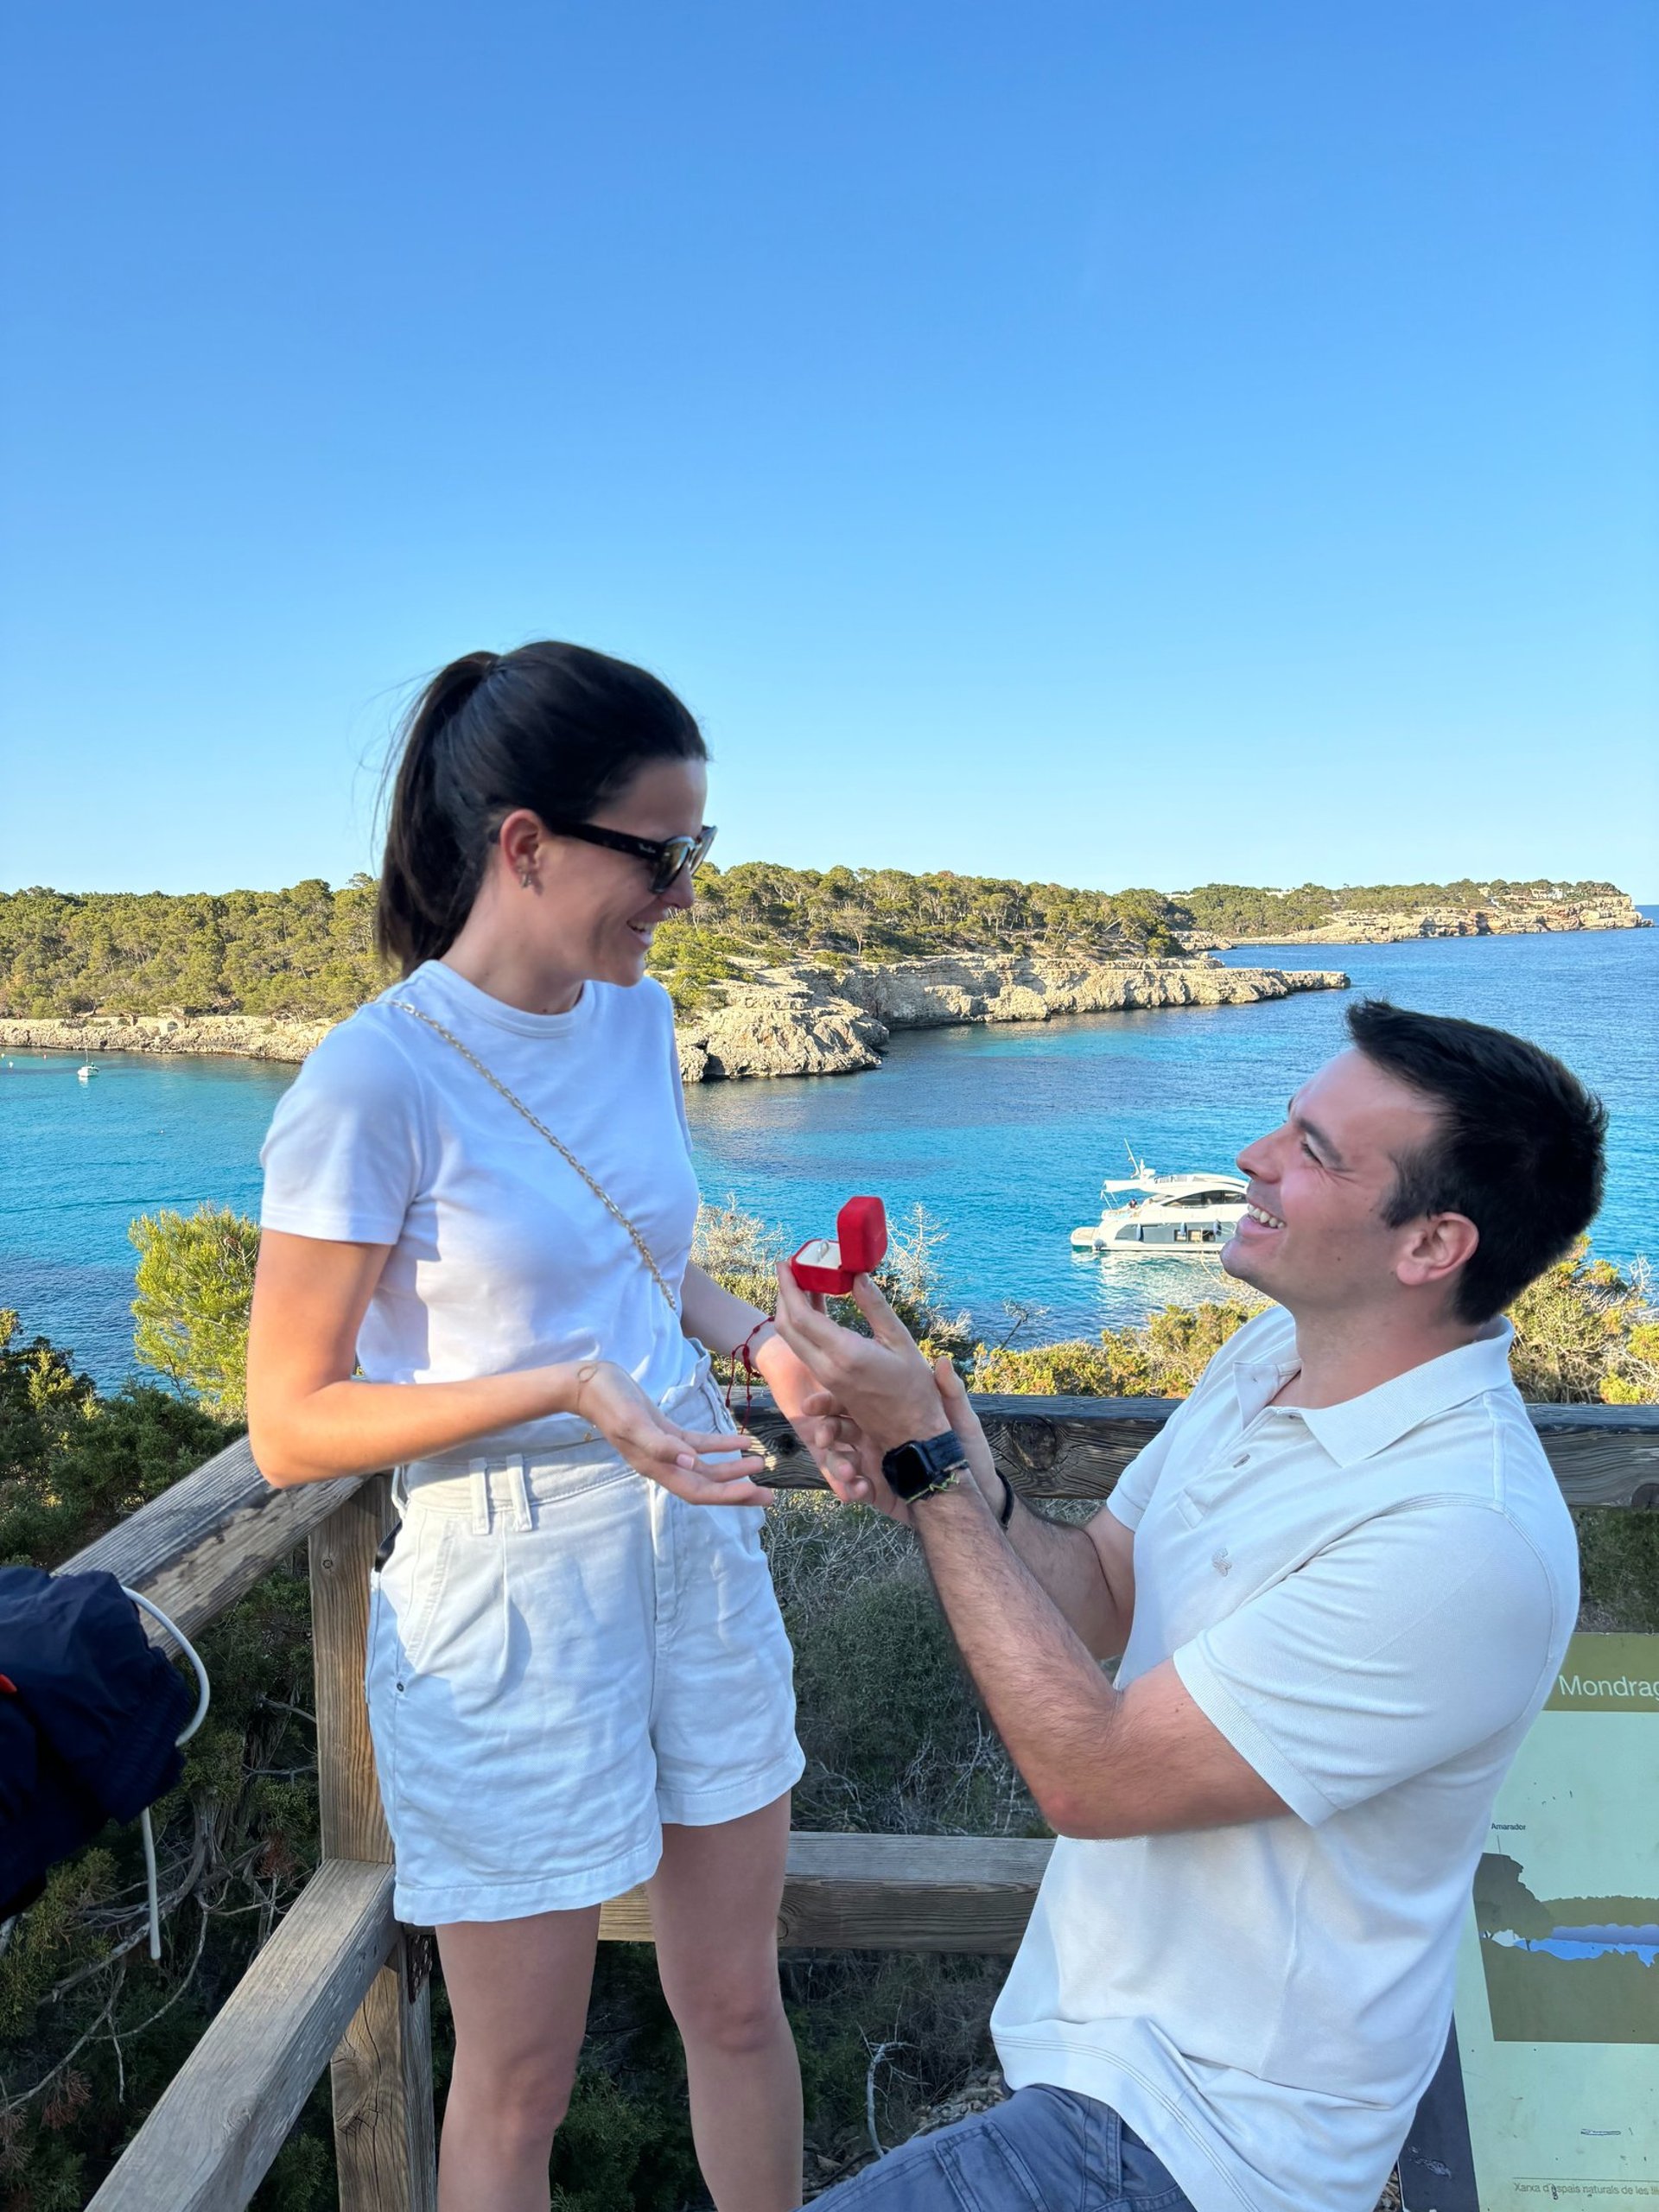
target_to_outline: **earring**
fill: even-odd
[[[531,888],[533,880],[532,871],[527,864],[520,867],[518,873],[518,880],[522,888],[528,890]]]

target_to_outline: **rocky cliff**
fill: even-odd
[[[806,962],[757,969],[746,979],[721,985],[721,1002],[681,1021],[680,1064],[685,1081],[849,1073],[873,1068],[893,1031],[966,1023],[1042,1021],[1053,1016],[1183,1006],[1214,1007],[1280,998],[1296,991],[1346,988],[1348,979],[1339,972],[1225,968],[1208,958],[1103,963],[1060,957],[965,954],[831,969]],[[333,1023],[234,1015],[168,1018],[90,1015],[57,1020],[0,1019],[0,1052],[67,1052],[86,1059],[118,1053],[225,1054],[279,1062],[302,1061]]]
[[[301,1062],[334,1024],[331,1019],[302,1020],[247,1015],[205,1015],[178,1018],[119,1015],[84,1015],[54,1019],[10,1018],[0,1020],[0,1053],[69,1052],[87,1059],[116,1053],[226,1055],[280,1062]]]
[[[1230,969],[1206,958],[1104,963],[1063,957],[964,954],[831,970],[806,962],[758,969],[747,981],[722,984],[723,1003],[682,1021],[680,1063],[685,1081],[855,1072],[876,1066],[881,1047],[894,1031],[967,1023],[1041,1021],[1058,1016],[1184,1006],[1215,1007],[1281,998],[1300,990],[1345,988],[1349,979],[1340,972]]]
[[[1268,938],[1220,938],[1192,933],[1184,940],[1190,952],[1226,948],[1240,944],[1307,944],[1394,943],[1417,938],[1634,929],[1653,926],[1625,893],[1612,891],[1592,898],[1576,899],[1505,899],[1470,906],[1437,906],[1392,912],[1338,907],[1327,922],[1318,928]]]

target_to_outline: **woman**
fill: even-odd
[[[283,1099],[270,1132],[249,1367],[250,1439],[259,1466],[278,1485],[394,1465],[401,1521],[372,1594],[367,1688],[378,1770],[395,1846],[398,1917],[435,1929],[457,2035],[439,2171],[442,2212],[545,2212],[550,2142],[567,2106],[583,2033],[601,1901],[648,1882],[662,1983],[685,2043],[696,2152],[719,2212],[779,2212],[802,2196],[799,2075],[778,1989],[775,1939],[798,1751],[789,1652],[760,1544],[761,1461],[725,1415],[703,1346],[751,1362],[791,1416],[815,1386],[766,1319],[689,1262],[697,1202],[667,995],[644,975],[653,929],[693,900],[691,877],[707,849],[705,746],[689,711],[649,674],[585,649],[547,642],[458,659],[433,680],[411,715],[394,791],[377,914],[378,940],[404,979],[328,1035]]]

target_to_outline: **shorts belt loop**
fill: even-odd
[[[516,1532],[528,1533],[532,1526],[527,1479],[529,1462],[528,1455],[521,1454],[507,1466],[508,1490],[512,1509],[512,1528]]]
[[[492,1505],[489,1469],[486,1465],[472,1470],[469,1477],[472,1499],[472,1531],[474,1535],[482,1536],[490,1534]]]

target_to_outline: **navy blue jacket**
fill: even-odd
[[[38,1897],[48,1868],[94,1836],[109,1820],[129,1821],[176,1781],[184,1763],[175,1739],[194,1708],[194,1688],[145,1636],[137,1610],[108,1573],[54,1575],[32,1567],[0,1567],[0,1921]]]

